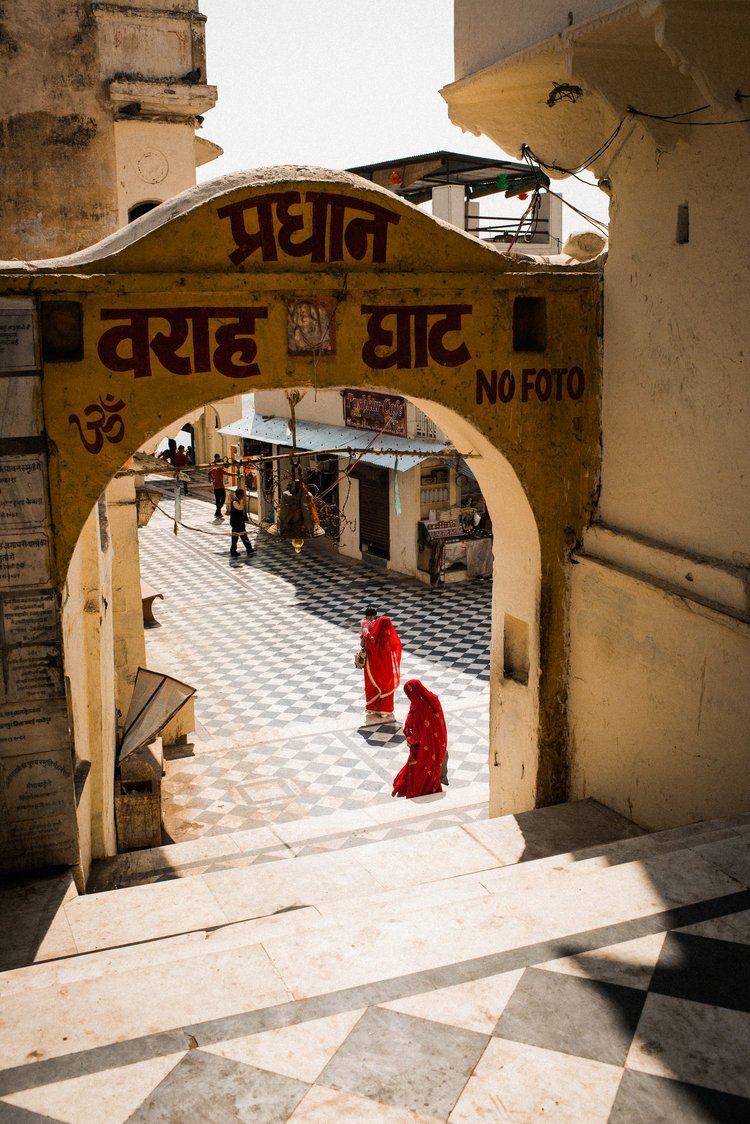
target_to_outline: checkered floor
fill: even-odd
[[[149,1030],[158,1016],[146,1002],[149,1021],[141,1034],[127,1028],[104,1047],[61,1048],[0,1073],[0,1118],[10,1121],[126,1120],[133,1124],[197,1119],[235,1124],[245,1121],[354,1121],[468,1124],[487,1120],[535,1124],[546,1119],[564,1124],[745,1124],[750,1117],[750,892],[736,882],[737,890],[644,915],[635,907],[627,920],[508,947],[487,954],[359,984],[336,987],[341,961],[361,955],[350,933],[334,934],[328,974],[331,990],[243,1009],[241,1000],[229,1003],[230,1013],[175,1020],[172,993],[168,1010],[173,1022],[167,1029]],[[424,916],[419,910],[414,918],[384,923],[400,939],[424,942]],[[49,1000],[63,1011],[77,998],[67,979]],[[284,939],[270,936],[270,955],[290,972]],[[476,922],[483,903],[465,901],[457,921]],[[227,948],[222,968],[228,973],[249,949]],[[377,925],[353,932],[389,948]],[[696,877],[696,855],[686,850],[675,860]],[[524,899],[510,891],[516,925],[523,925]],[[307,934],[312,962],[322,955],[320,933]],[[197,967],[179,960],[176,968],[190,980]],[[264,963],[247,959],[248,971],[265,972]],[[89,1032],[94,1039],[104,1016],[99,1011]],[[34,1022],[44,1023],[44,1004]],[[30,994],[37,1004],[46,990]],[[20,1004],[13,991],[5,1002]],[[135,991],[140,1013],[145,1002]]]
[[[255,556],[230,559],[228,525],[214,523],[212,505],[191,497],[182,500],[183,527],[175,537],[171,520],[158,510],[141,534],[142,578],[165,596],[154,605],[160,628],[147,631],[148,664],[197,687],[195,756],[169,762],[164,788],[166,832],[176,841],[347,808],[390,797],[390,783],[406,758],[401,725],[407,709],[405,697],[397,702],[396,721],[375,721],[365,718],[362,673],[352,666],[364,607],[371,601],[393,618],[403,643],[402,679],[419,678],[442,698],[449,730],[450,785],[459,786],[487,778],[489,655],[492,583],[486,579],[437,589],[306,547],[297,557],[287,545],[257,534]],[[173,501],[166,497],[159,506],[171,517]]]
[[[190,1027],[198,1048],[186,1054],[130,1120],[164,1119],[190,1096],[207,1105],[208,1090],[218,1087],[274,1107],[267,1119],[446,1121],[467,1124],[480,1120],[587,1122],[594,1124],[745,1124],[750,1117],[750,1072],[748,1048],[750,1009],[750,936],[747,891],[672,911],[670,918],[679,928],[663,928],[669,914],[658,914],[526,947],[289,1005],[287,1017],[271,1023],[266,1010]],[[242,1109],[233,1109],[227,1119],[244,1119]]]

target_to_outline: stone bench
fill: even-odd
[[[142,612],[143,622],[145,627],[153,627],[159,624],[153,613],[153,603],[156,598],[164,599],[162,594],[151,587],[146,583],[141,581]]]

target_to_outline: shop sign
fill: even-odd
[[[345,390],[344,395],[344,409],[345,425],[350,428],[369,430],[407,436],[406,421],[406,400],[402,397],[355,390]]]

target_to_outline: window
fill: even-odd
[[[130,208],[128,212],[128,221],[129,223],[141,217],[161,204],[160,201],[143,201]]]
[[[542,297],[516,297],[513,306],[513,350],[517,352],[543,352],[547,347],[546,299]]]
[[[415,407],[414,434],[415,437],[434,440],[437,439],[437,426],[423,411]]]

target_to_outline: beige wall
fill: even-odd
[[[300,421],[312,421],[322,424],[344,426],[344,418],[341,394],[337,391],[324,390],[316,394],[313,389],[308,389],[295,408],[296,418]],[[254,394],[256,414],[289,417],[290,412],[289,403],[283,390],[261,391]]]
[[[459,79],[561,32],[569,26],[569,12],[577,24],[615,6],[612,0],[548,0],[535,0],[531,3],[523,4],[482,0],[454,0],[455,21],[454,36],[454,56],[455,78]]]
[[[109,527],[112,540],[112,581],[113,654],[115,673],[115,702],[118,730],[121,727],[129,706],[138,667],[146,667],[146,654],[143,625],[136,509],[135,480],[132,474],[113,479],[107,490]]]
[[[76,761],[90,761],[90,770],[78,809],[79,839],[82,873],[85,880],[92,858],[115,853],[113,798],[115,739],[115,679],[112,655],[113,645],[112,546],[108,520],[96,506],[92,511],[76,546],[63,593],[62,610],[62,630],[66,677],[68,684],[73,743]]]
[[[647,136],[635,136],[610,166],[615,183],[610,216],[611,245],[604,276],[605,302],[602,487],[600,513],[603,523],[734,565],[750,563],[750,443],[748,439],[750,327],[747,317],[737,314],[739,295],[747,290],[749,275],[746,246],[750,233],[750,217],[742,206],[750,159],[727,160],[727,129],[702,129],[671,152],[660,152]],[[686,202],[690,209],[690,242],[676,244],[677,209]],[[735,202],[729,212],[720,204],[716,186],[720,181],[722,197]]]
[[[114,134],[118,199],[118,226],[127,225],[129,210],[142,202],[162,202],[195,184],[195,132],[191,123],[168,123],[149,121],[119,121],[114,123]]]
[[[387,568],[395,572],[413,576],[417,569],[417,524],[419,517],[420,487],[420,466],[409,471],[398,473],[399,494],[401,507],[401,515],[395,513],[395,472],[389,472],[390,547]]]
[[[359,536],[359,481],[350,477],[340,488],[340,503],[345,503],[347,522],[342,525],[339,547],[339,554],[359,560],[362,555]],[[349,466],[349,458],[339,458],[339,474],[343,473]]]
[[[430,414],[457,448],[473,450],[477,455],[472,458],[471,467],[487,503],[487,509],[493,524],[493,591],[490,681],[490,816],[532,809],[536,804],[539,724],[540,630],[540,598],[541,564],[539,532],[526,495],[509,462],[480,435],[470,423],[435,403],[421,402],[416,404]],[[504,674],[505,630],[508,616],[528,627],[528,679],[525,684]]]
[[[591,168],[610,190],[610,239],[604,282],[601,492],[597,512],[571,567],[570,667],[571,797],[594,796],[651,829],[748,809],[750,799],[750,444],[748,440],[750,325],[740,310],[749,282],[746,124],[697,128],[627,115],[629,104],[664,115],[711,103],[695,120],[729,122],[740,116],[734,95],[750,29],[748,6],[693,3],[626,5],[608,0],[577,4],[542,2],[522,9],[514,4],[456,0],[456,77],[462,79],[444,91],[454,120],[478,128],[511,152],[522,139],[568,166],[603,143],[622,119],[620,134]],[[580,84],[581,98],[547,105],[553,80]],[[679,210],[689,208],[689,239],[677,240]]]
[[[572,796],[593,795],[650,828],[745,811],[750,795],[750,632],[747,591],[750,586],[750,443],[747,436],[750,405],[745,356],[750,352],[747,318],[735,316],[737,295],[748,287],[745,247],[750,223],[739,207],[731,223],[716,202],[716,183],[722,178],[728,198],[742,198],[748,161],[725,161],[726,131],[705,129],[670,152],[661,152],[646,138],[627,146],[612,164],[611,248],[605,272],[605,302],[602,484],[599,519],[615,532],[585,539],[585,552],[605,563],[577,567],[571,633]],[[690,241],[676,243],[677,207],[689,204]],[[644,206],[643,184],[654,185]]]
[[[750,708],[747,703],[749,625],[660,588],[586,559],[574,571],[571,617],[571,713],[573,717],[572,797],[593,797],[652,830],[748,810]]]

